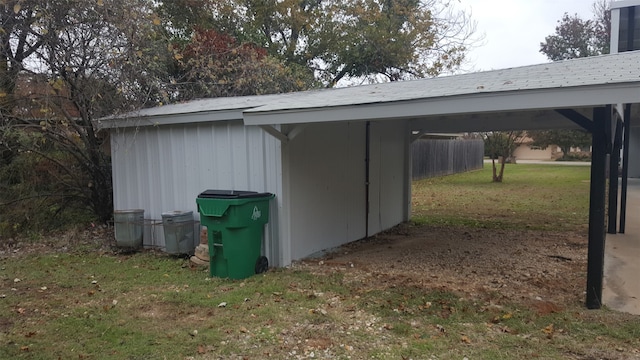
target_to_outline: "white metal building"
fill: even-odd
[[[144,110],[124,118],[103,119],[99,126],[110,129],[115,210],[144,208],[146,218],[159,219],[162,212],[176,210],[196,210],[196,196],[205,189],[249,190],[274,193],[264,250],[272,265],[284,266],[299,258],[380,232],[410,218],[411,196],[410,143],[424,132],[451,132],[525,129],[575,128],[589,125],[594,110],[608,104],[631,104],[632,118],[640,115],[640,51],[616,54],[501,70],[420,80],[277,95],[208,99]],[[162,231],[155,231],[154,244],[145,238],[146,245],[163,245]]]
[[[611,17],[611,26],[610,53],[617,53],[640,49],[640,0],[626,0],[622,1],[614,1],[610,3]],[[640,126],[633,126],[630,132],[629,153],[636,154],[640,154]],[[640,161],[629,162],[628,172],[630,177],[640,177]]]

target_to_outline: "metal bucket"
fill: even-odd
[[[164,232],[165,244],[165,251],[170,254],[193,254],[196,245],[194,241],[194,220],[192,211],[173,211],[162,213],[162,220]]]
[[[143,209],[133,209],[129,210],[118,210],[114,211],[114,226],[116,245],[120,247],[131,248],[138,248],[142,247],[143,241],[144,211]]]

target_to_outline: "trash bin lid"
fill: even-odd
[[[267,197],[271,197],[273,195],[267,192],[263,193],[260,193],[252,191],[225,190],[206,190],[198,195],[198,198],[204,198],[227,199],[239,199]]]
[[[115,209],[114,214],[140,214],[144,213],[144,209],[127,209],[125,210],[116,210]]]
[[[162,211],[161,216],[164,217],[177,217],[192,216],[193,212],[194,211],[189,211],[173,210],[175,211],[163,212]]]

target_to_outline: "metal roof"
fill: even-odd
[[[499,70],[410,81],[389,83],[304,93],[294,98],[277,98],[265,105],[246,110],[244,114],[245,123],[251,125],[321,122],[326,121],[408,118],[415,119],[449,115],[565,108],[585,108],[615,103],[640,103],[640,52],[636,51]],[[461,129],[440,128],[435,131],[466,131]]]
[[[99,120],[99,126],[102,128],[108,128],[138,126],[146,126],[162,124],[234,120],[241,120],[243,111],[250,108],[262,105],[274,100],[277,97],[283,97],[289,94],[277,94],[275,95],[264,95],[233,97],[223,97],[193,100],[188,102],[166,105],[143,109],[125,114],[104,118]]]
[[[640,82],[640,52],[628,52],[624,53],[577,59],[505,69],[426,79],[331,89],[302,93],[295,97],[276,98],[262,106],[247,111],[250,112],[262,112],[293,109],[315,108],[412,100],[419,99],[450,97],[460,95],[561,88],[633,82]]]
[[[108,127],[241,119],[248,125],[300,124],[318,122],[372,120],[412,119],[417,127],[439,132],[479,131],[512,128],[528,129],[533,128],[570,127],[575,125],[552,110],[570,108],[587,115],[593,107],[607,104],[628,103],[640,104],[640,51],[635,51],[498,70],[407,81],[271,95],[206,99],[142,110],[129,116],[128,125],[117,119],[103,120],[101,127]],[[633,113],[640,113],[635,105]]]

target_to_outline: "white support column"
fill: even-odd
[[[629,157],[628,161],[629,166],[629,170],[628,174],[629,178],[640,178],[640,156],[638,156],[640,153],[640,127],[632,127],[630,132],[629,145]]]
[[[410,124],[407,120],[405,128],[405,146],[404,167],[405,185],[403,197],[404,197],[404,207],[403,220],[408,222],[411,218],[412,188],[412,148],[413,136]]]
[[[611,26],[610,49],[610,54],[618,53],[619,36],[620,22],[620,7],[612,7],[610,11],[611,11]]]
[[[281,194],[278,200],[279,212],[279,217],[278,221],[279,229],[278,250],[279,254],[278,261],[280,267],[291,265],[292,259],[291,219],[291,195],[290,172],[290,163],[289,144],[283,141],[280,148],[281,150],[281,177]]]

